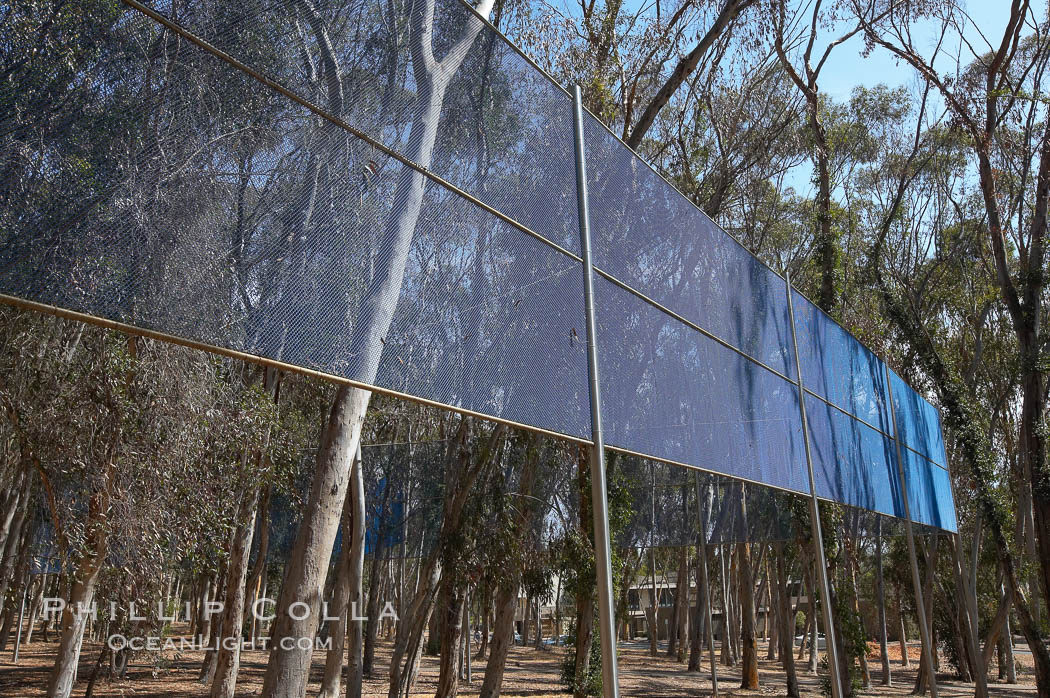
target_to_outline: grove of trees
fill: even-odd
[[[1050,59],[1050,16],[1026,0],[1001,2],[997,31],[973,23],[962,0],[652,0],[579,0],[562,7],[508,0],[389,0],[382,3],[286,0],[136,2],[24,0],[0,8],[0,292],[112,320],[106,328],[4,305],[0,316],[0,651],[41,633],[56,644],[46,695],[63,698],[136,662],[160,662],[160,651],[82,650],[110,635],[170,635],[169,611],[185,608],[189,634],[209,639],[199,676],[215,698],[237,693],[242,639],[268,639],[263,696],[306,696],[312,666],[324,663],[321,696],[358,695],[387,652],[389,698],[412,691],[424,652],[439,656],[438,696],[456,695],[468,660],[485,664],[481,695],[498,696],[523,599],[522,643],[541,645],[540,603],[558,608],[557,635],[568,634],[564,684],[578,697],[600,692],[591,493],[584,445],[589,424],[572,149],[566,97],[483,23],[485,16],[562,84],[581,84],[588,110],[761,261],[790,273],[797,286],[942,410],[960,534],[919,538],[925,610],[949,669],[986,697],[993,670],[1015,682],[1014,633],[1027,642],[1039,696],[1050,697],[1050,467],[1047,458],[1047,208],[1050,195],[1050,106],[1043,82]],[[807,508],[788,496],[610,452],[608,479],[618,633],[626,635],[631,590],[651,584],[647,639],[685,666],[684,681],[702,684],[706,648],[741,668],[743,688],[757,688],[759,635],[798,696],[798,672],[819,671],[813,557]],[[867,642],[880,643],[881,682],[891,682],[888,641],[914,634],[916,612],[905,548],[893,524],[829,505],[821,513],[846,695],[873,681]],[[688,229],[669,244],[616,260],[629,281],[675,303],[719,290],[710,273],[723,259]],[[648,233],[630,225],[646,179],[634,172],[629,191],[615,177],[595,181],[599,244],[627,249]],[[845,53],[892,56],[907,79],[898,86],[857,86],[846,100],[824,90],[829,63]],[[642,398],[654,424],[675,412],[645,378],[641,344],[602,354],[607,369],[632,388],[609,407]],[[753,300],[739,299],[719,320],[741,345],[761,352],[769,326]],[[611,305],[605,332],[669,341],[641,309]],[[707,592],[673,594],[669,625],[659,630],[658,578]],[[673,450],[697,438],[694,424],[661,431],[630,423]],[[646,222],[654,240],[674,223],[677,201]],[[227,350],[217,355],[163,341],[168,335]],[[460,408],[455,414],[390,395],[411,394]],[[750,394],[712,396],[713,410],[758,398]],[[333,638],[326,654],[283,638]],[[252,604],[271,597],[275,617],[261,623]],[[924,691],[935,668],[922,664],[915,689]],[[709,639],[708,610],[719,613],[720,636]],[[710,463],[711,470],[740,473],[736,463]],[[52,597],[66,600],[61,613],[45,613]]]

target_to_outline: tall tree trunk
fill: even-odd
[[[344,664],[343,660],[348,627],[350,623],[350,571],[352,552],[352,494],[345,499],[342,523],[342,544],[336,565],[335,578],[327,609],[327,616],[336,620],[330,621],[328,636],[331,643],[326,655],[324,671],[321,682],[318,698],[339,698]]]
[[[655,546],[650,545],[650,570],[651,592],[650,606],[647,613],[647,617],[649,634],[650,655],[654,657],[658,655],[659,628],[659,593],[656,574],[656,567]]]
[[[56,659],[49,678],[47,690],[47,698],[68,698],[71,693],[76,674],[89,608],[94,598],[95,584],[108,552],[109,520],[111,502],[116,473],[116,465],[111,454],[103,469],[103,482],[100,490],[92,496],[89,503],[84,552],[72,574],[72,584],[66,606],[62,614],[61,635]]]
[[[867,636],[859,604],[859,589],[857,581],[857,575],[858,563],[853,541],[847,540],[847,547],[849,554],[846,563],[848,570],[851,595],[851,609],[864,634],[865,646],[858,659],[860,663],[862,688],[868,691],[871,687],[871,680],[867,657]]]
[[[245,582],[255,526],[258,497],[258,489],[252,486],[250,495],[245,495],[236,516],[237,524],[231,533],[230,556],[226,573],[226,590],[222,615],[218,625],[222,630],[218,638],[220,642],[211,691],[211,698],[234,698],[238,673],[244,621],[245,593]]]
[[[267,563],[269,542],[269,512],[272,493],[272,486],[266,486],[259,509],[259,541],[256,554],[256,559],[246,580],[245,605],[241,614],[250,618],[250,638],[253,642],[260,637],[261,632],[260,623],[256,613],[251,613],[251,607],[265,592],[263,582]]]
[[[892,686],[892,678],[888,647],[886,599],[883,569],[883,542],[881,534],[881,518],[877,523],[877,532],[875,544],[876,562],[876,600],[878,612],[880,654],[882,672],[881,685]]]
[[[35,622],[38,614],[42,606],[45,590],[48,583],[48,573],[39,575],[32,600],[29,608],[27,630],[24,642],[27,646],[32,642],[35,626]]]
[[[363,640],[363,670],[364,676],[372,677],[374,670],[375,647],[378,637],[378,617],[380,610],[381,590],[384,580],[384,567],[380,562],[385,555],[386,549],[386,543],[385,536],[378,536],[373,547],[373,561],[369,573],[369,590]],[[378,529],[383,531],[385,527],[387,508],[391,487],[387,486],[384,490],[379,511]],[[431,643],[435,642],[432,637]]]
[[[522,615],[522,625],[521,640],[522,646],[527,646],[530,644],[531,628],[529,620],[533,610],[533,600],[531,596],[526,594],[525,602]]]
[[[503,580],[497,588],[496,601],[496,613],[491,644],[483,682],[480,691],[480,698],[495,698],[500,695],[503,677],[506,666],[506,658],[513,640],[514,630],[514,617],[517,604],[518,587],[517,580]]]
[[[971,598],[968,581],[968,575],[965,569],[963,549],[956,536],[951,540],[953,573],[955,584],[956,599],[963,602],[958,604],[955,619],[958,630],[959,652],[960,662],[966,664],[965,671],[960,666],[960,675],[966,675],[975,682],[975,698],[987,698],[987,677],[981,662],[977,624],[973,622],[976,615],[976,597]]]
[[[764,626],[764,633],[767,637],[767,661],[774,661],[778,659],[778,655],[783,649],[779,638],[781,630],[779,620],[780,611],[779,604],[779,592],[775,591],[776,583],[770,577],[770,582],[767,586],[768,594]],[[769,573],[767,568],[767,579]]]
[[[23,483],[30,475],[29,471],[23,467],[19,469],[6,492],[0,510],[0,532],[0,565],[9,539],[9,534],[14,523],[16,516],[25,507],[19,507],[19,501],[23,499]],[[4,591],[1,586],[0,591]],[[0,594],[1,599],[4,594]]]
[[[786,690],[788,698],[800,698],[800,695],[792,643],[794,635],[794,622],[790,615],[791,606],[788,587],[788,576],[784,558],[783,545],[777,542],[774,547],[776,561],[778,622],[782,660],[787,682]]]
[[[814,90],[811,97],[807,92],[807,112],[809,119],[811,132],[814,137],[814,156],[818,188],[817,195],[817,229],[815,239],[815,255],[820,274],[820,288],[816,304],[827,313],[834,314],[837,301],[836,283],[839,249],[832,227],[831,205],[830,156],[825,129],[820,120],[817,94]]]
[[[1005,622],[1003,631],[1004,649],[1004,659],[1006,666],[1006,682],[1009,684],[1017,684],[1016,665],[1014,654],[1013,639],[1009,616],[1008,613]]]
[[[216,612],[217,617],[211,616],[210,631],[207,643],[207,647],[198,678],[199,682],[204,686],[212,683],[216,673],[218,653],[216,649],[224,632],[222,621],[224,616],[226,585],[226,572],[229,566],[229,560],[224,560],[214,578],[212,595],[218,604]],[[126,669],[128,649],[113,654],[122,660]],[[233,541],[228,541],[227,546]]]
[[[363,640],[364,644],[363,659],[364,675],[371,678],[374,672],[375,650],[378,637],[378,619],[381,582],[381,567],[378,563],[378,551],[383,542],[377,540],[374,546],[373,562],[369,571],[369,590]]]
[[[266,698],[302,698],[305,694],[313,651],[312,640],[316,634],[321,607],[321,595],[325,586],[330,558],[350,478],[351,465],[360,441],[360,435],[370,395],[369,391],[342,385],[337,390],[328,418],[303,519],[296,537],[278,598],[271,633],[271,649],[261,694]],[[300,638],[311,638],[311,644],[304,648]],[[308,613],[301,607],[292,604],[305,604]]]
[[[900,589],[898,586],[897,591],[897,606],[900,629],[899,630],[899,646],[902,657],[902,667],[907,669],[910,665],[910,658],[908,652],[905,619],[902,602]]]
[[[923,598],[926,605],[926,622],[932,636],[934,626],[933,621],[934,609],[933,586],[936,567],[937,544],[938,540],[937,536],[931,536],[929,548],[924,555],[926,562],[926,573],[922,588],[919,592],[923,594]],[[930,678],[935,676],[936,670],[936,661],[931,667],[926,660],[926,652],[921,657],[913,692],[918,695],[925,694],[929,688]],[[932,640],[931,654],[936,654],[936,642]]]
[[[679,554],[674,603],[668,641],[668,657],[676,657],[680,662],[684,657],[684,640],[682,636],[683,632],[687,627],[687,622],[683,616],[688,607],[689,586],[688,581],[688,548],[682,545],[679,550]]]
[[[711,607],[711,597],[708,564],[708,545],[707,541],[710,506],[713,492],[709,486],[701,489],[699,474],[694,473],[694,484],[697,496],[697,518],[698,528],[697,565],[698,591],[691,630],[690,656],[688,667],[690,671],[700,671],[702,662],[703,633],[706,633],[709,643],[708,650],[711,656],[711,670],[715,672],[715,664],[713,638],[713,615]],[[717,679],[712,675],[713,683]]]
[[[730,596],[730,589],[729,572],[732,566],[727,564],[726,557],[728,546],[722,545],[720,551],[719,558],[721,567],[722,619],[720,650],[720,662],[726,666],[734,666],[732,652],[730,648],[731,638],[733,634],[734,626],[732,615],[732,606]]]
[[[364,604],[363,585],[363,572],[366,538],[366,516],[362,452],[359,444],[352,468],[350,490],[347,497],[350,503],[350,554],[348,576],[349,605],[348,614],[354,612]],[[350,616],[347,627],[347,695],[351,697],[361,696],[364,676],[362,622]]]
[[[479,649],[475,656],[477,660],[485,659],[488,653],[490,625],[491,596],[491,589],[490,582],[486,582],[484,587],[481,591],[479,601],[481,629],[481,637]]]
[[[594,633],[594,626],[595,600],[593,594],[580,594],[577,598],[576,608],[577,618],[577,633],[574,663],[576,682],[573,692],[574,698],[587,698],[586,679],[590,671],[591,648],[595,640]]]
[[[816,609],[816,597],[818,593],[817,582],[813,566],[807,566],[810,580],[809,589],[810,629],[809,642],[809,665],[810,673],[816,675],[818,670],[819,638],[819,626]],[[813,564],[816,565],[816,559]]]
[[[434,698],[449,698],[456,695],[458,690],[459,674],[458,667],[462,656],[461,651],[462,647],[464,591],[459,580],[447,575],[442,590],[441,647],[438,682]]]
[[[692,617],[689,626],[689,655],[687,671],[702,671],[703,635],[707,620],[707,576],[705,567],[706,561],[701,557],[704,553],[698,550],[698,556],[696,574],[696,580],[697,592],[696,601],[692,609]],[[706,535],[702,530],[700,536]]]
[[[596,579],[586,579],[577,584],[576,603],[576,613],[577,631],[574,660],[575,682],[573,689],[573,698],[587,698],[586,679],[589,673],[591,649],[594,641],[594,626]],[[580,507],[579,531],[590,546],[589,550],[593,553],[594,547],[594,532],[588,458],[586,454],[586,449],[581,447],[578,451],[577,466],[577,491],[579,495]]]
[[[738,591],[740,600],[742,620],[740,641],[741,641],[742,677],[740,688],[747,690],[757,690],[759,686],[757,646],[755,634],[755,618],[753,578],[751,564],[750,545],[746,543],[739,543],[737,551],[739,563],[738,576]]]

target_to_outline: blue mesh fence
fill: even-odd
[[[69,71],[44,71],[31,64],[0,87],[0,136],[6,176],[0,187],[0,293],[308,369],[382,389],[581,439],[591,438],[570,98],[459,0],[384,4],[267,0],[157,3],[156,10],[313,105],[308,108],[134,10],[98,17],[104,38]],[[591,116],[584,115],[595,263],[603,417],[610,447],[798,493],[809,491],[785,281],[727,235]],[[793,304],[819,497],[897,517],[903,514],[882,361],[809,302],[796,295]],[[914,519],[934,526],[955,527],[938,411],[894,374],[893,393]]]
[[[939,412],[895,373],[891,371],[893,406],[896,414],[898,434],[903,445],[945,468],[947,463]]]
[[[585,125],[594,262],[596,267],[778,372],[793,378],[795,371],[784,281],[705,215],[604,128],[593,116],[585,113]]]
[[[602,413],[606,444],[681,463],[797,492],[808,491],[797,387],[603,278],[596,279],[599,361],[601,380]]]
[[[0,251],[0,290],[8,294],[298,366],[577,437],[589,436],[580,264],[402,164],[362,177],[371,147],[175,36],[132,11],[111,29],[111,42],[64,104],[56,104],[58,119],[25,126],[19,145],[44,151],[27,163],[26,178],[61,187],[55,172],[75,180],[66,192],[43,191],[48,207],[5,226]],[[171,42],[180,48],[164,67],[143,62],[142,57]],[[157,94],[142,98],[142,81],[167,70],[167,78],[154,77]]]
[[[252,0],[242,3],[178,3],[175,17],[182,26],[377,141],[416,162],[541,235],[577,253],[579,249],[570,101],[565,92],[526,60],[511,44],[486,26],[471,9],[457,0],[437,0],[431,5],[433,17],[426,17],[427,2],[304,2],[300,0]],[[451,75],[442,94],[420,88],[427,83],[412,55],[426,51],[419,26],[431,28],[434,59]],[[400,166],[381,152],[373,149],[358,167],[366,174]],[[324,63],[331,59],[343,78],[339,91],[328,89]],[[171,2],[160,0],[146,3],[172,18]],[[426,125],[437,120],[432,149],[428,154]],[[308,58],[309,66],[285,58],[292,51]]]
[[[811,437],[811,451],[818,495],[831,500],[893,516],[903,517],[904,513],[898,469],[892,439],[860,421],[811,395],[807,395],[807,414]]]
[[[908,449],[902,449],[911,519],[933,527],[956,532],[957,526],[954,500],[948,471]]]
[[[798,341],[799,359],[806,389],[884,433],[892,433],[892,428],[887,407],[884,365],[876,356],[810,301],[798,294],[793,294],[793,301]]]

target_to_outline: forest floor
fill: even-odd
[[[102,697],[208,696],[209,688],[196,680],[204,652],[142,654],[131,661],[125,679],[109,679],[101,672],[92,695]],[[621,692],[624,696],[702,696],[712,694],[709,673],[687,673],[684,665],[666,657],[665,652],[653,658],[642,643],[628,643],[620,646]],[[511,648],[501,695],[539,697],[564,695],[559,678],[563,648]],[[21,648],[19,665],[11,665],[11,644],[0,657],[0,697],[44,697],[49,670],[54,660],[57,643],[35,641]],[[785,694],[784,674],[778,663],[765,660],[765,643],[760,642],[760,690],[740,691],[740,668],[718,666],[720,694],[743,696],[776,696]],[[891,649],[893,688],[878,686],[881,679],[880,663],[874,656],[871,662],[873,687],[861,694],[873,696],[909,696],[918,664],[919,646],[909,646],[910,668],[902,669],[896,644]],[[265,652],[256,650],[242,653],[237,696],[255,696],[260,692],[267,656]],[[1019,685],[993,684],[992,696],[1036,696],[1031,656],[1023,645],[1017,649]],[[365,696],[385,696],[387,665],[391,646],[388,640],[378,646],[376,679],[365,682]],[[98,643],[85,643],[74,694],[83,696],[102,647]],[[425,656],[413,694],[433,696],[438,674],[437,658]],[[973,684],[958,682],[944,672],[937,677],[942,697],[973,696]],[[798,663],[800,684],[804,696],[820,696],[820,681],[808,671],[808,662]],[[475,660],[472,684],[461,683],[460,695],[478,695],[485,663]],[[309,695],[316,695],[324,664],[323,652],[315,653]]]

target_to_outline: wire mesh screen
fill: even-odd
[[[618,507],[630,513],[624,517],[611,516],[619,525],[615,532],[614,544],[623,549],[692,546],[698,545],[701,531],[707,544],[726,544],[744,542],[810,542],[811,534],[808,495],[798,494],[633,456],[619,456],[610,467],[610,505],[615,513]],[[825,535],[838,534],[856,540],[904,535],[902,520],[897,514],[886,515],[862,506],[838,505],[821,507]]]
[[[807,395],[806,406],[811,438],[811,452],[818,495],[834,501],[902,518],[904,513],[898,469],[892,439],[813,396]]]
[[[372,149],[362,142],[132,11],[115,20],[105,49],[57,94],[6,95],[5,100],[41,101],[49,119],[26,118],[15,131],[13,152],[26,152],[13,163],[26,190],[0,235],[0,291],[220,347],[229,348],[578,437],[589,436],[582,303],[582,272],[579,263],[399,163],[363,178]]]
[[[930,460],[942,466],[946,466],[947,462],[944,443],[942,436],[940,416],[937,410],[924,399],[895,373],[891,371],[893,406],[896,414],[898,434],[903,445]]]
[[[259,0],[241,3],[179,3],[176,12],[168,0],[158,0],[150,5],[211,43],[382,144],[421,165],[541,235],[577,253],[579,249],[570,101],[566,94],[459,0],[367,2],[305,2],[301,0]],[[400,168],[398,163],[376,149],[359,163],[362,173]],[[333,89],[329,73],[338,71],[342,84]]]
[[[613,283],[599,277],[595,285],[603,424],[608,445],[798,492],[808,491],[797,388],[782,378],[735,353]]]
[[[884,364],[869,350],[810,301],[798,294],[793,294],[793,301],[800,362],[804,385],[810,391],[873,427],[886,433],[893,433],[887,409]]]
[[[922,457],[909,449],[902,449],[906,482],[911,518],[915,521],[949,531],[957,531],[957,524],[954,500],[949,473],[946,469]]]
[[[615,545],[622,548],[675,547],[697,545],[702,530],[707,544],[788,540],[796,538],[789,501],[795,496],[782,491],[637,457],[625,456],[617,459],[610,483],[610,500],[629,502],[629,513],[616,533]]]
[[[311,104],[307,107],[136,11],[107,6],[85,15],[97,39],[60,61],[36,51],[0,88],[4,177],[0,186],[0,293],[317,371],[409,396],[582,439],[591,437],[570,97],[458,0],[335,3],[285,0],[157,2],[155,9]],[[785,284],[589,115],[584,116],[593,227],[603,420],[612,447],[794,492],[809,492]],[[795,313],[803,378],[809,390],[818,496],[888,514],[901,514],[882,362],[811,304],[797,297]],[[908,482],[917,520],[955,525],[937,410],[894,375],[894,409],[908,461]]]
[[[585,114],[585,138],[595,266],[750,356],[791,378],[795,372],[784,282],[720,228],[605,129],[592,115]]]

